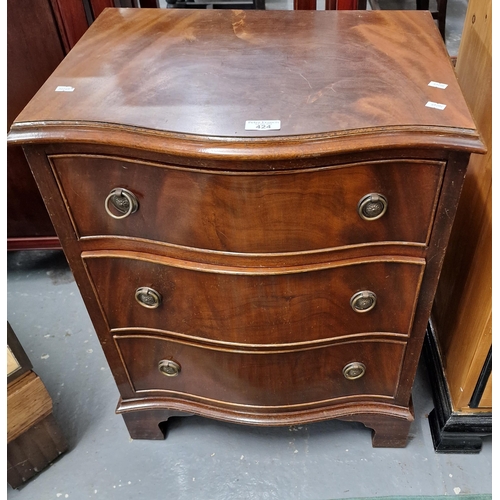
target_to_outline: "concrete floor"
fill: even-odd
[[[423,366],[419,368],[413,394],[416,417],[410,431],[410,440],[406,449],[372,449],[370,431],[361,424],[335,421],[293,427],[261,428],[229,424],[196,417],[171,420],[166,441],[134,441],[130,439],[122,418],[114,414],[119,395],[73,277],[61,251],[9,252],[7,260],[7,292],[8,320],[53,399],[55,416],[69,443],[69,450],[40,474],[16,491],[8,487],[7,497],[12,500],[86,499],[159,500],[300,499],[326,500],[331,499],[380,496],[482,494],[492,492],[492,439],[486,438],[479,455],[444,455],[434,453],[427,417],[433,406],[428,379]]]

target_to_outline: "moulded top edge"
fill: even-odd
[[[167,154],[224,160],[236,158],[250,161],[262,159],[292,159],[333,155],[343,153],[390,149],[441,149],[479,153],[485,153],[486,149],[480,136],[475,129],[457,129],[453,128],[412,126],[401,127],[378,127],[345,131],[291,136],[245,137],[220,137],[174,133],[107,123],[81,122],[34,122],[28,123],[18,122],[13,124],[7,138],[10,144],[45,144],[67,142],[123,147],[141,150],[149,150]]]

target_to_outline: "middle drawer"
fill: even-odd
[[[393,257],[382,257],[297,268],[227,268],[157,257],[153,255],[122,252],[84,252],[82,256],[110,329],[149,329],[232,344],[299,344],[331,338],[357,334],[389,332],[408,335],[416,305],[424,264],[424,259],[410,258],[398,260]]]

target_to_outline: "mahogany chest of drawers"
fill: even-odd
[[[133,438],[162,439],[164,422],[171,416],[195,414],[243,424],[288,425],[335,418],[359,421],[374,429],[373,446],[405,446],[412,417],[411,390],[435,290],[470,153],[483,151],[483,145],[462,96],[443,43],[429,13],[406,11],[204,11],[148,9],[108,9],[99,17],[13,124],[8,141],[22,144],[121,393],[117,412],[122,415]]]

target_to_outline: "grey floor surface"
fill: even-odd
[[[132,441],[121,418],[114,414],[119,395],[77,287],[61,251],[29,251],[9,253],[7,259],[7,318],[53,399],[55,417],[69,442],[69,450],[40,474],[17,490],[8,487],[7,498],[14,500],[86,499],[91,498],[132,500],[281,499],[331,499],[378,496],[483,494],[492,492],[492,439],[485,439],[481,453],[476,455],[444,455],[434,453],[427,416],[433,407],[429,384],[424,367],[419,368],[413,394],[416,418],[411,427],[409,445],[403,449],[372,449],[371,431],[358,423],[334,421],[291,427],[263,428],[223,423],[199,417],[191,417],[171,420],[166,441]]]
[[[18,490],[7,488],[7,498],[14,500],[84,499],[91,498],[132,500],[263,499],[331,499],[396,495],[456,495],[492,492],[492,442],[487,437],[479,455],[444,455],[434,453],[427,417],[433,406],[429,384],[424,367],[420,365],[414,388],[415,421],[412,425],[409,444],[405,449],[372,449],[369,431],[362,424],[333,421],[294,427],[262,428],[234,425],[196,417],[171,420],[166,441],[132,441],[120,416],[114,414],[119,395],[80,295],[61,251],[10,252],[7,257],[7,317],[53,399],[55,416],[69,442],[70,449],[49,467]],[[448,0],[447,47],[450,55],[457,55],[467,0]],[[291,9],[291,0],[267,0],[269,9]],[[407,0],[380,0],[381,7],[386,1],[400,8],[410,8]]]

